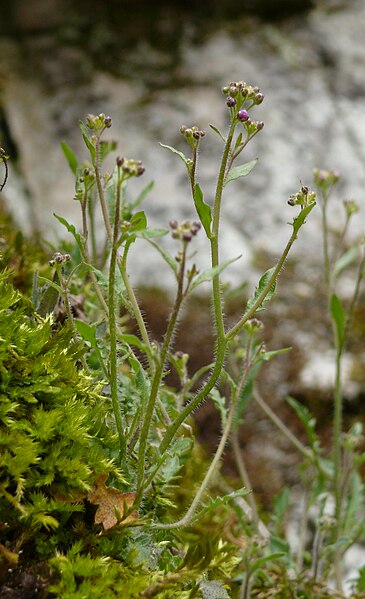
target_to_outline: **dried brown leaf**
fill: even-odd
[[[89,492],[87,497],[89,502],[98,506],[95,516],[95,524],[102,524],[105,531],[112,528],[117,524],[123,526],[137,519],[139,514],[136,511],[128,513],[134,502],[136,494],[133,492],[123,493],[119,490],[113,487],[107,487],[105,484],[108,474],[102,474],[98,478],[93,487]]]

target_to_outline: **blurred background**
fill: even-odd
[[[14,0],[0,3],[0,142],[10,156],[10,178],[0,197],[4,208],[25,234],[36,231],[54,242],[64,234],[53,215],[54,211],[77,224],[80,220],[78,206],[74,200],[74,182],[59,145],[65,140],[82,160],[87,157],[76,122],[90,113],[106,113],[114,119],[110,135],[118,141],[118,154],[142,160],[147,170],[140,185],[156,181],[145,207],[151,225],[166,226],[170,219],[195,218],[183,164],[159,146],[159,142],[185,149],[179,126],[197,125],[208,132],[201,146],[199,179],[208,203],[212,199],[222,147],[219,139],[209,127],[209,122],[224,130],[229,118],[221,86],[238,79],[259,86],[266,99],[251,115],[266,125],[247,149],[245,162],[259,156],[259,162],[251,175],[230,185],[223,206],[222,260],[243,255],[223,276],[232,285],[246,281],[250,290],[261,273],[275,262],[291,232],[287,224],[294,214],[286,199],[303,184],[311,186],[313,167],[335,168],[342,174],[331,213],[334,228],[341,223],[341,198],[356,198],[361,212],[352,233],[354,239],[363,231],[365,174],[365,51],[364,36],[365,6],[363,0],[195,0],[159,1]],[[302,231],[279,285],[279,293],[265,321],[268,347],[294,346],[291,353],[270,364],[261,383],[263,395],[289,419],[282,398],[290,392],[315,409],[324,429],[330,405],[332,378],[331,329],[323,318],[321,218],[319,208]],[[168,311],[163,291],[172,281],[160,264],[159,256],[146,249],[132,255],[132,282],[156,287],[144,295],[145,308],[151,307],[150,326],[157,336]],[[285,439],[278,439],[277,454],[263,441],[274,434],[267,421],[254,411],[249,418],[260,428],[260,449],[249,426],[242,436],[248,450],[252,442],[252,463],[257,465],[257,451],[264,456],[260,486],[271,485],[270,493],[280,487],[295,460],[288,453]],[[210,316],[206,301],[194,299],[181,335],[182,348],[190,352],[195,363],[206,362],[211,346]],[[346,399],[348,412],[359,414],[364,396],[364,369],[363,330],[360,326],[348,356]],[[220,424],[210,417],[208,405],[198,416],[206,443],[214,445]],[[208,252],[202,235],[197,237],[198,265],[201,269],[208,264]],[[364,308],[358,315],[359,324],[364,320]],[[351,281],[342,293],[351,293]],[[282,465],[279,470],[271,468],[273,462]]]

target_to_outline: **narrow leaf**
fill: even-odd
[[[226,139],[217,127],[212,124],[209,124],[209,125],[213,131],[217,133],[220,138],[221,138],[224,143],[226,143]]]
[[[349,249],[338,259],[334,265],[332,276],[335,280],[341,273],[344,270],[355,261],[359,253],[359,249],[356,244]]]
[[[340,300],[336,294],[332,294],[330,305],[331,315],[333,321],[335,325],[336,334],[339,351],[343,346],[344,342],[345,322],[345,313],[344,309]]]
[[[78,167],[78,163],[77,159],[75,155],[67,143],[63,142],[61,142],[61,148],[73,174],[76,175],[76,172]]]
[[[242,257],[240,256],[229,260],[227,260],[216,266],[208,269],[202,272],[192,283],[190,289],[191,290],[195,289],[196,287],[204,282],[210,281],[222,271],[229,265],[237,260]]]
[[[82,254],[84,249],[84,245],[82,240],[82,236],[77,232],[75,226],[69,223],[68,222],[67,220],[60,216],[54,213],[55,218],[63,225],[65,226],[67,230],[74,238]]]
[[[314,207],[316,204],[314,201],[313,203],[306,207],[302,209],[297,217],[293,219],[292,225],[295,233],[297,234],[302,225],[305,223],[305,219]]]
[[[255,159],[242,165],[231,168],[227,174],[226,179],[225,177],[224,185],[227,185],[229,182],[248,175],[253,169],[259,159]]]
[[[184,154],[180,151],[179,151],[172,147],[171,146],[160,143],[160,146],[170,151],[174,154],[177,155],[187,166],[188,161]]]
[[[146,185],[136,199],[131,203],[130,207],[133,209],[139,206],[152,189],[154,185],[154,181],[152,181]]]
[[[176,260],[175,260],[167,250],[162,247],[157,243],[150,238],[146,238],[149,242],[161,255],[174,272],[176,274],[177,274],[178,268]],[[141,236],[144,237],[144,235]]]
[[[211,207],[203,201],[203,193],[198,183],[196,183],[194,187],[194,194],[193,192],[194,201],[197,212],[205,231],[209,240],[211,237],[211,222],[212,220]]]
[[[84,142],[88,149],[93,159],[95,159],[96,155],[96,151],[94,146],[90,140],[89,136],[89,132],[83,121],[79,120],[79,127],[81,131]]]
[[[169,231],[168,229],[156,228],[147,228],[145,229],[137,232],[137,236],[146,239],[152,239],[162,237],[166,235]]]

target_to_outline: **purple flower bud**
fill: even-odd
[[[112,124],[112,120],[110,116],[106,116],[104,119],[104,124],[106,128],[110,128]]]
[[[182,237],[184,241],[189,242],[190,242],[192,238],[192,234],[189,230],[189,232],[184,233]]]
[[[247,122],[249,119],[249,114],[247,110],[243,109],[241,109],[237,114],[237,118],[242,122]]]
[[[255,104],[258,105],[262,103],[264,99],[264,95],[260,92],[256,94],[254,100],[255,100]]]
[[[262,121],[260,121],[256,123],[257,130],[262,130],[264,126],[264,122]]]
[[[120,167],[122,166],[124,162],[124,158],[119,156],[116,159],[116,164],[119,168]]]
[[[174,228],[174,230],[178,228],[178,221],[176,219],[172,219],[173,220],[170,220],[169,225],[173,230]]]
[[[226,101],[227,106],[230,107],[234,107],[236,104],[236,99],[231,96],[229,96]]]

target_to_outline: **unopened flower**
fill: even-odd
[[[244,109],[242,109],[238,111],[237,115],[237,119],[241,121],[242,122],[246,122],[250,119],[248,111]]]

